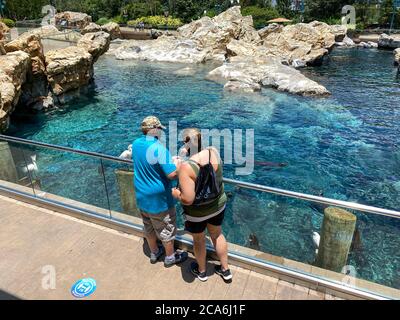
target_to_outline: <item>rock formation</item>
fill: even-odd
[[[399,66],[400,64],[400,48],[398,48],[394,50],[394,64],[395,66]]]
[[[9,32],[9,27],[8,29],[7,25],[0,21],[0,35],[2,36],[7,33]],[[2,39],[0,36],[0,40]]]
[[[6,130],[9,123],[9,116],[13,111],[19,100],[23,83],[26,81],[26,76],[30,66],[30,56],[25,52],[21,51],[17,51],[0,56],[0,131]]]
[[[92,17],[84,13],[77,12],[65,11],[66,12],[62,12],[55,15],[55,19],[56,25],[58,25],[68,27],[75,27],[80,29],[84,29],[87,26],[92,22]]]
[[[229,61],[209,73],[208,79],[217,81],[224,79],[230,81],[225,85],[225,89],[232,90],[257,91],[263,86],[274,88],[278,90],[303,95],[328,95],[329,91],[324,87],[302,75],[299,71],[289,66],[286,66],[280,63],[279,59],[270,57],[256,58],[239,56],[230,58]]]
[[[266,54],[281,58],[285,62],[291,65],[297,65],[299,62],[303,65],[319,65],[322,61],[323,57],[331,50],[335,43],[335,34],[331,32],[330,26],[321,22],[314,21],[308,24],[302,23],[281,27],[273,27],[266,31],[261,29],[260,34],[262,34],[263,45],[266,49]]]
[[[101,31],[99,32],[91,33],[87,33],[78,41],[77,46],[83,48],[93,56],[93,62],[96,62],[100,56],[104,54],[109,49],[111,38],[110,34],[105,32]]]
[[[191,63],[203,63],[209,61],[222,63],[226,62],[214,75],[225,69],[229,74],[235,74],[234,70],[237,66],[237,77],[221,77],[229,81],[226,85],[226,89],[231,91],[242,90],[249,92],[258,91],[261,85],[275,87],[279,90],[300,94],[324,95],[330,93],[325,88],[308,79],[288,66],[301,67],[308,65],[320,64],[323,58],[333,47],[336,40],[343,40],[347,32],[345,28],[338,26],[331,26],[317,21],[307,24],[302,23],[284,27],[280,25],[273,24],[257,32],[253,26],[253,20],[251,16],[243,17],[239,6],[231,8],[214,18],[204,17],[179,28],[176,36],[162,36],[152,41],[127,41],[111,53],[118,59],[135,59],[149,61]],[[261,70],[254,78],[254,73],[257,68]],[[247,61],[248,66],[245,67],[243,61]],[[282,77],[285,72],[290,76]],[[285,81],[291,84],[284,84]]]
[[[335,43],[338,47],[339,46],[352,47],[356,46],[355,42],[350,38],[346,36],[342,39],[343,40]]]
[[[102,27],[98,25],[97,24],[92,22],[83,29],[81,30],[81,34],[91,33],[96,32],[102,31]]]
[[[27,73],[27,79],[23,86],[22,95],[20,101],[21,104],[28,106],[37,102],[43,97],[47,97],[49,93],[47,84],[45,60],[43,52],[43,47],[41,41],[41,36],[49,32],[54,32],[54,30],[50,31],[49,27],[44,29],[40,28],[36,30],[22,34],[21,36],[5,45],[6,52],[25,51],[30,57],[30,68]]]
[[[7,130],[9,116],[17,105],[31,109],[39,110],[51,107],[54,103],[53,99],[54,95],[59,96],[88,84],[93,79],[93,64],[109,47],[111,38],[109,34],[101,31],[96,33],[87,33],[80,39],[77,45],[58,50],[50,51],[44,55],[41,37],[58,31],[55,27],[47,26],[23,34],[16,39],[8,43],[4,47],[7,55],[0,55],[0,131]]]
[[[400,37],[398,36],[390,36],[386,34],[381,34],[378,41],[378,46],[379,48],[388,49],[393,49],[400,48]]]
[[[118,24],[114,22],[111,22],[106,24],[101,27],[101,30],[110,34],[111,36],[111,40],[118,39],[116,38],[121,38],[121,32],[120,28]]]
[[[46,54],[47,78],[52,90],[55,95],[62,95],[69,91],[80,88],[82,86],[87,85],[93,76],[93,57],[87,50],[81,47],[68,47],[66,48],[50,51]]]

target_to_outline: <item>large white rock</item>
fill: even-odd
[[[155,40],[150,41],[140,40],[136,41],[134,40],[126,42],[119,48],[114,51],[115,57],[120,60],[133,59],[148,61],[163,62],[190,63],[202,63],[211,58],[211,53],[208,51],[199,49],[196,42],[192,40],[186,40],[170,37],[163,36]]]
[[[342,25],[332,25],[328,27],[330,27],[330,31],[335,35],[335,42],[340,42],[344,41],[344,38],[347,37],[347,27]]]
[[[355,45],[354,41],[350,38],[346,36],[345,36],[341,42],[336,42],[336,45],[340,46],[351,47],[355,46]]]
[[[56,25],[60,25],[65,26],[61,23],[66,22],[67,22],[67,26],[72,27],[76,27],[80,29],[84,29],[87,26],[92,22],[92,17],[84,13],[68,11],[64,11],[66,12],[57,13],[55,16]]]
[[[120,28],[118,24],[114,22],[111,22],[106,24],[101,27],[101,30],[110,34],[112,40],[122,37]]]
[[[390,36],[386,34],[381,34],[379,38],[378,43],[379,48],[393,49],[400,48],[400,36]]]
[[[82,30],[81,29],[81,34],[92,33],[102,31],[102,27],[100,25],[96,25],[98,24],[92,22],[88,25]]]
[[[111,38],[110,34],[105,32],[101,31],[99,32],[91,33],[87,33],[78,41],[77,46],[83,48],[91,54],[93,58],[93,63],[97,61],[99,57],[105,53],[109,49]]]
[[[266,58],[232,57],[230,61],[210,72],[207,79],[218,81],[222,81],[220,80],[241,82],[246,84],[259,85],[275,88],[279,90],[301,95],[327,95],[331,93],[324,87],[302,75],[300,72],[292,67],[281,64],[279,59],[271,57]],[[236,87],[241,90],[240,86],[230,84],[229,87],[232,89]]]
[[[283,27],[274,27],[268,30],[262,31],[263,35],[263,44],[267,50],[267,55],[272,55],[279,58],[283,61],[289,64],[293,64],[293,61],[301,61],[307,65],[317,65],[321,63],[323,58],[333,47],[335,43],[335,35],[331,30],[330,26],[321,22],[315,21],[308,24],[300,23]]]

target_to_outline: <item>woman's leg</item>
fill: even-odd
[[[223,271],[225,271],[229,269],[228,262],[228,249],[227,242],[223,234],[222,235],[222,230],[221,226],[216,226],[209,224],[208,223],[207,228],[209,233],[215,249],[218,257],[220,260]]]
[[[194,245],[193,243],[194,248],[194,252],[196,260],[199,266],[199,268],[198,268],[200,272],[205,272],[206,270],[206,243],[205,232],[201,232],[201,233],[192,233]]]

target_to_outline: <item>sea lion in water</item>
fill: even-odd
[[[275,168],[282,168],[288,166],[288,163],[280,163],[264,161],[255,161],[255,165],[268,167]]]
[[[248,244],[248,246],[252,249],[256,250],[260,250],[259,241],[257,237],[257,236],[253,233],[249,235]]]

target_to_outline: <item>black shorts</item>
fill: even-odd
[[[221,213],[216,216],[209,219],[201,222],[197,222],[185,221],[185,230],[193,234],[201,233],[204,232],[207,227],[207,224],[210,224],[214,226],[221,226],[223,222],[225,210],[225,208]]]

